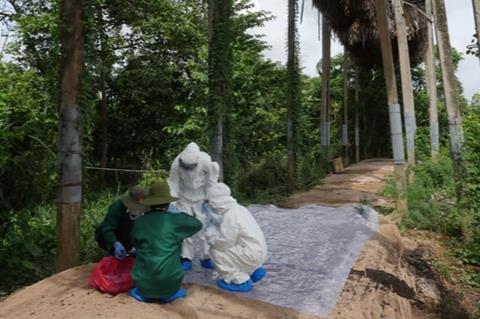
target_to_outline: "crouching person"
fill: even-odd
[[[207,241],[210,246],[210,255],[216,269],[221,277],[216,284],[221,288],[232,291],[250,291],[253,287],[253,283],[262,279],[266,273],[262,266],[267,256],[267,248],[265,238],[259,226],[249,211],[244,207],[238,204],[232,196],[229,187],[222,183],[217,183],[210,188],[208,194],[209,205],[217,218],[211,218],[219,221],[218,226],[210,226],[207,230],[205,234]]]
[[[137,256],[131,273],[136,287],[130,291],[130,295],[139,301],[146,302],[156,301],[165,302],[170,302],[178,298],[186,297],[186,291],[181,286],[184,274],[180,260],[182,241],[201,230],[203,224],[195,218],[184,213],[172,213],[168,212],[169,203],[176,200],[170,193],[167,181],[160,181],[153,185],[143,203],[151,207],[151,211],[145,213],[143,217],[137,220],[133,227],[132,234]]]
[[[95,231],[95,238],[99,246],[110,254],[121,260],[130,254],[134,254],[135,249],[131,237],[131,233],[134,222],[138,217],[142,216],[145,211],[149,210],[149,207],[145,206],[142,202],[147,195],[147,190],[139,186],[135,186],[122,198],[117,200],[111,204],[105,217],[102,223],[98,225]]]

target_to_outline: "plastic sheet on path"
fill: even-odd
[[[311,205],[296,209],[285,209],[270,205],[252,205],[248,207],[264,232],[268,248],[268,257],[264,266],[268,273],[264,279],[257,283],[252,291],[245,293],[234,293],[247,298],[263,301],[271,304],[294,309],[306,314],[324,316],[333,308],[351,269],[364,244],[378,228],[378,214],[372,209],[365,206],[336,208]],[[186,273],[184,282],[216,287],[217,271],[200,268],[199,260],[195,260],[192,270]],[[197,243],[197,255],[199,255],[199,248]]]

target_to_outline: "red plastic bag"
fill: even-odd
[[[119,293],[125,292],[134,287],[134,283],[130,274],[133,267],[134,261],[134,257],[127,257],[123,260],[119,260],[112,256],[108,256],[100,260],[94,268],[89,279],[89,283],[91,287],[110,294],[115,295]]]

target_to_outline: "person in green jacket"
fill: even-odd
[[[138,301],[147,302],[155,301],[170,302],[178,298],[184,298],[187,292],[181,286],[184,275],[184,271],[181,262],[181,255],[182,241],[194,235],[202,229],[202,223],[194,217],[182,212],[172,212],[168,211],[169,203],[176,200],[171,194],[167,181],[159,181],[153,185],[143,203],[151,207],[151,211],[145,213],[143,217],[135,221],[132,232],[134,246],[136,247],[136,259],[131,274],[136,287],[130,291],[130,295]]]
[[[146,189],[139,186],[134,186],[129,191],[127,195],[111,204],[105,217],[102,223],[98,225],[95,231],[95,238],[99,246],[120,260],[124,259],[128,254],[133,252],[134,248],[131,236],[131,231],[135,220],[150,208],[141,203],[148,194]]]

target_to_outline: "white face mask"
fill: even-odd
[[[220,215],[223,214],[227,211],[228,211],[228,208],[223,206],[219,206],[215,205],[215,203],[210,202],[210,207],[212,208],[213,212]]]

